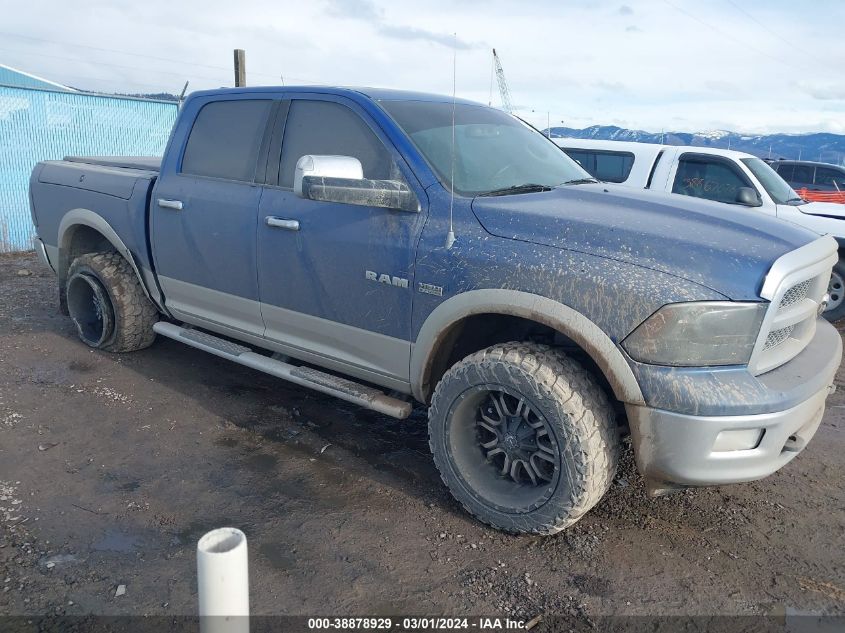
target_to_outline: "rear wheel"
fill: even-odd
[[[511,532],[553,534],[572,524],[597,503],[612,482],[618,460],[619,440],[612,406],[592,375],[575,361],[548,347],[525,343],[500,344],[471,355],[451,368],[444,376],[435,390],[429,415],[430,442],[436,464],[447,487],[469,512],[492,526]]]
[[[845,316],[845,262],[841,258],[833,268],[828,288],[829,301],[827,308],[823,314],[827,320],[833,322],[837,321]]]
[[[89,346],[112,352],[127,352],[145,348],[152,344],[155,337],[153,326],[158,319],[157,309],[146,296],[131,266],[119,253],[86,253],[74,260],[69,268],[66,289],[68,311],[77,328],[79,338]]]

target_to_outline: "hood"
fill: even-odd
[[[845,204],[832,203],[826,202],[810,202],[796,207],[803,213],[818,216],[836,218],[845,218]]]
[[[797,226],[742,207],[697,200],[676,195],[642,191],[617,185],[587,184],[560,187],[547,192],[496,197],[478,197],[473,200],[472,209],[485,230],[494,235],[613,259],[674,275],[705,286],[734,300],[758,300],[763,280],[773,262],[783,254],[818,238],[817,234]]]

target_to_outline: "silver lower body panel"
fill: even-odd
[[[826,398],[832,389],[827,386],[797,406],[778,412],[753,415],[727,416],[697,416],[626,404],[638,468],[649,481],[661,484],[713,485],[749,481],[763,478],[777,471],[800,453],[816,432],[824,414]]]

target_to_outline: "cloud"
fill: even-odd
[[[617,94],[627,91],[627,86],[620,82],[612,82],[604,80],[600,80],[592,83],[592,86],[600,90]]]
[[[21,2],[4,16],[3,62],[62,83],[96,91],[129,93],[177,91],[190,79],[189,91],[232,84],[232,48],[247,49],[247,82],[252,85],[296,84],[365,85],[452,94],[452,31],[460,35],[457,82],[459,96],[485,103],[490,102],[490,50],[477,42],[488,42],[501,53],[513,101],[542,129],[548,116],[575,128],[624,120],[626,126],[656,131],[726,129],[760,132],[844,131],[845,125],[845,78],[831,72],[845,61],[841,47],[845,2],[832,3],[828,11],[802,15],[798,2],[766,13],[765,24],[775,32],[790,33],[791,49],[762,29],[739,22],[729,2],[712,3],[707,10],[676,0],[692,15],[720,29],[716,32],[664,2],[651,4],[625,0],[543,1],[542,11],[530,12],[511,0],[427,0],[423,5],[405,0],[318,0],[314,2],[250,0],[250,11],[229,0],[145,0],[143,4],[92,0],[103,10],[87,14],[65,0]],[[818,64],[810,53],[797,51],[830,51],[831,64]],[[772,56],[789,56],[789,67],[773,62]],[[492,100],[498,104],[494,79]]]
[[[735,83],[722,80],[706,80],[703,84],[706,89],[713,92],[728,96],[741,94],[744,91]]]
[[[845,83],[813,83],[799,82],[799,87],[813,98],[817,100],[826,101],[845,100]]]
[[[384,10],[376,5],[370,0],[329,0],[326,11],[328,14],[336,17],[358,19],[373,22],[381,22],[384,18]]]
[[[414,27],[400,25],[382,24],[377,27],[378,32],[384,36],[404,40],[421,40],[445,46],[450,48],[454,47],[461,50],[466,50],[482,46],[481,44],[465,42],[461,39],[449,34],[437,33]]]
[[[630,6],[626,5],[621,5],[618,10],[618,14],[625,16],[629,16],[634,14],[634,11]]]
[[[483,44],[467,42],[448,33],[440,33],[412,26],[394,23],[387,19],[383,9],[370,0],[329,0],[326,12],[329,15],[340,18],[360,20],[372,24],[378,33],[386,37],[401,40],[419,40],[461,50],[467,50],[479,47]]]

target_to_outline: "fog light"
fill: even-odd
[[[723,452],[754,449],[759,445],[764,433],[764,429],[746,429],[744,430],[729,430],[720,432],[715,441],[712,450],[715,452]]]

